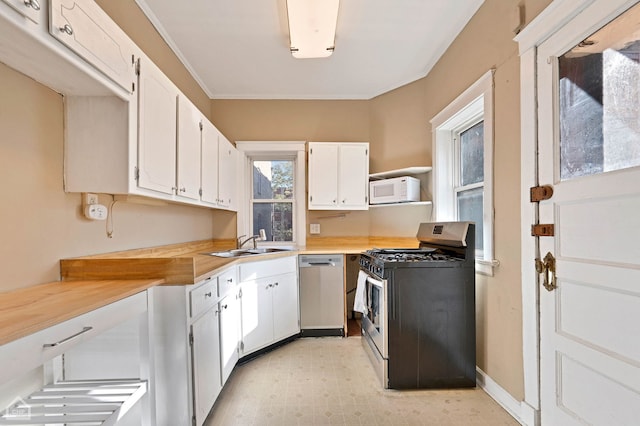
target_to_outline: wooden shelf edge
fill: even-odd
[[[407,206],[424,206],[431,205],[433,201],[421,201],[417,202],[413,202],[397,203],[375,204],[370,204],[369,207],[372,208],[390,207]]]

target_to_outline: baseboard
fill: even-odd
[[[517,400],[483,371],[476,366],[476,375],[477,385],[481,388],[509,413],[513,417],[521,424],[527,426],[535,426],[538,424],[537,420],[537,411],[530,406],[526,402]]]

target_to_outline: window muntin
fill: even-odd
[[[274,242],[294,242],[294,212],[295,200],[294,196],[295,180],[295,161],[290,159],[251,159],[252,172],[251,217],[253,235],[258,235],[260,229],[264,229],[266,234],[266,240]]]

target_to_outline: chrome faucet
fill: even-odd
[[[238,236],[237,240],[237,244],[236,248],[241,249],[244,245],[245,244],[250,241],[253,240],[253,248],[256,249],[257,247],[257,241],[262,241],[266,240],[266,234],[264,229],[260,229],[258,235],[254,235],[245,239],[246,240],[241,239],[247,235]]]

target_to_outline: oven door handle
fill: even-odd
[[[382,288],[384,287],[384,285],[383,281],[379,280],[374,278],[369,275],[368,274],[366,279],[369,283],[370,282],[376,286]]]

